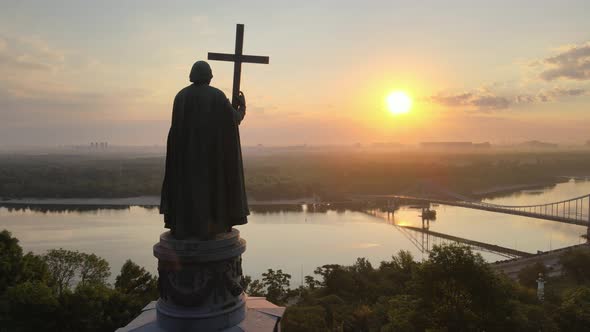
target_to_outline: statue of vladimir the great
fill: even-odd
[[[161,195],[160,213],[164,215],[165,227],[170,229],[173,236],[178,239],[196,238],[206,240],[214,238],[216,234],[230,231],[232,226],[246,223],[249,213],[245,188],[239,130],[239,125],[245,116],[246,106],[244,95],[240,91],[238,106],[235,110],[222,91],[211,86],[212,70],[206,61],[198,61],[193,66],[189,77],[192,84],[182,89],[175,97],[173,106],[171,127],[168,135],[165,172]]]

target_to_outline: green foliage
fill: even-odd
[[[302,315],[309,308],[315,308],[314,315],[323,312],[323,322],[317,317],[313,318],[324,330],[337,331],[532,331],[553,331],[557,329],[549,309],[537,301],[534,293],[496,274],[479,254],[475,254],[467,247],[453,244],[433,247],[428,259],[422,262],[415,262],[408,252],[401,251],[389,261],[382,262],[376,270],[366,259],[359,259],[351,266],[325,265],[316,269],[315,273],[322,278],[317,282],[310,280],[297,304],[288,308],[283,327],[286,332],[299,331],[310,326]]]
[[[22,268],[22,249],[18,244],[18,239],[12,237],[10,232],[3,230],[0,234],[0,293],[6,290],[6,288],[15,284],[18,279],[18,276]]]
[[[450,153],[372,150],[370,154],[363,150],[323,150],[321,154],[315,149],[302,150],[278,150],[263,154],[244,153],[245,180],[249,197],[259,200],[292,199],[317,195],[326,200],[338,200],[350,193],[388,193],[405,190],[420,179],[428,179],[445,184],[451,191],[468,193],[473,191],[517,184],[527,185],[534,184],[546,185],[555,183],[555,176],[565,174],[584,174],[590,167],[590,156],[585,152],[514,152],[474,153]],[[70,156],[51,155],[39,156],[0,155],[0,197],[128,197],[146,195],[159,195],[162,182],[164,160],[162,156],[146,158],[135,156],[106,155]]]
[[[392,297],[388,300],[385,308],[387,317],[386,318],[387,323],[383,326],[382,331],[410,332],[423,330],[425,319],[421,316],[422,310],[421,299],[411,295],[401,294]]]
[[[256,296],[265,297],[270,301],[277,304],[284,304],[295,292],[289,289],[291,276],[290,274],[284,273],[281,269],[277,270],[269,269],[266,272],[262,274],[262,280],[252,280],[250,276],[245,276],[242,281],[242,286],[247,294],[251,296]]]
[[[280,269],[276,271],[269,269],[264,273],[262,274],[263,278],[262,280],[263,284],[266,289],[266,296],[268,300],[274,303],[281,304],[285,303],[286,300],[289,293],[290,279],[292,275],[285,273]]]
[[[108,304],[113,291],[104,285],[94,284],[84,284],[80,283],[73,292],[69,290],[65,291],[61,296],[62,322],[62,329],[69,331],[105,331],[104,324],[109,321],[107,304]]]
[[[590,287],[585,286],[583,287],[579,287],[571,290],[566,293],[562,303],[559,308],[558,323],[562,331],[588,331],[590,324]]]
[[[131,261],[126,262],[117,278],[116,288],[111,288],[106,281],[110,274],[109,265],[104,259],[95,255],[60,249],[48,251],[46,255],[40,256],[29,253],[23,256],[17,239],[11,237],[9,233],[5,231],[0,234],[0,247],[5,250],[0,251],[1,269],[0,280],[4,281],[5,289],[0,290],[0,330],[6,328],[10,331],[53,331],[58,332],[113,331],[125,325],[138,314],[147,303],[157,298],[157,279]]]
[[[11,331],[53,331],[56,327],[56,316],[59,311],[59,304],[51,289],[46,285],[40,282],[30,282],[29,281],[10,287],[6,292],[3,297],[8,304],[7,311],[6,327]]]
[[[246,294],[247,294],[254,297],[262,297],[266,296],[265,288],[263,283],[259,280],[254,280],[249,276],[244,276],[242,282],[242,286]]]
[[[424,302],[425,308],[432,313],[430,318],[435,326],[443,326],[452,331],[457,331],[473,329],[491,329],[510,312],[506,306],[509,290],[479,254],[474,254],[469,247],[455,244],[441,246],[435,246],[427,259],[417,271],[417,289]]]
[[[99,257],[94,254],[87,254],[81,253],[81,261],[79,275],[80,273],[80,284],[84,285],[91,284],[98,284],[102,285],[106,284],[107,280],[110,275],[110,268],[108,262],[104,259]]]
[[[321,283],[312,276],[305,276],[304,278],[305,286],[311,290],[313,290],[312,291],[321,286]]]
[[[34,254],[30,252],[23,256],[22,261],[22,268],[21,268],[19,281],[23,282],[28,281],[36,281],[47,284],[51,284],[51,275],[48,267],[43,257]]]
[[[127,260],[123,266],[122,266],[120,275],[116,277],[115,288],[122,293],[138,298],[144,304],[158,297],[157,277],[153,276],[142,267],[139,266],[130,260]]]
[[[284,331],[295,332],[320,332],[327,331],[328,329],[325,319],[325,310],[320,306],[293,306],[287,308],[281,325]]]
[[[587,251],[577,250],[569,250],[560,257],[560,262],[564,271],[566,275],[572,278],[580,284],[586,282],[590,281],[590,255]]]
[[[76,279],[81,285],[94,284],[105,285],[107,279],[110,275],[110,268],[108,262],[104,259],[92,254],[88,254],[75,251],[60,249],[51,249],[43,256],[58,295],[62,294],[64,290],[69,289],[73,284]]]
[[[62,294],[64,290],[70,287],[76,274],[76,272],[80,267],[82,262],[79,252],[66,250],[61,248],[59,249],[51,249],[44,256],[44,260],[47,265],[58,295]]]

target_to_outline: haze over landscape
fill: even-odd
[[[486,141],[504,143],[537,140],[582,145],[589,139],[590,63],[588,1],[545,1],[526,6],[526,2],[420,1],[373,1],[369,4],[350,1],[318,1],[293,4],[271,1],[180,1],[172,3],[157,1],[96,2],[64,1],[40,2],[25,1],[3,1],[0,5],[0,145],[5,146],[26,145],[49,146],[105,141],[115,145],[164,145],[170,119],[171,104],[176,92],[188,83],[189,66],[197,59],[205,59],[208,51],[232,52],[235,22],[246,23],[244,53],[270,55],[271,66],[244,64],[242,86],[249,103],[247,119],[241,127],[242,145],[346,144],[380,142],[416,143],[422,141]],[[413,101],[410,113],[395,115],[387,111],[386,98],[391,91],[404,91]],[[213,62],[214,84],[230,95],[232,64]]]
[[[170,0],[88,1],[0,0],[0,332],[244,331],[248,332],[469,331],[589,331],[590,321],[590,25],[590,1],[345,0],[287,1]]]

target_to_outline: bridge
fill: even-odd
[[[429,229],[427,224],[422,227],[415,227],[407,225],[403,225],[396,223],[393,215],[383,213],[376,210],[366,210],[362,212],[377,218],[384,219],[398,230],[404,236],[422,253],[429,253],[433,245],[439,245],[443,243],[460,243],[468,246],[474,249],[481,251],[489,252],[508,259],[522,258],[534,256],[534,254],[518,250],[497,245],[468,239],[443,233],[433,231]]]
[[[584,226],[590,226],[590,194],[555,202],[531,205],[504,205],[488,203],[480,200],[472,199],[466,196],[451,192],[439,186],[430,183],[426,185],[421,184],[414,187],[418,187],[420,193],[383,195],[363,195],[364,198],[381,199],[387,200],[389,206],[397,206],[402,203],[415,204],[437,204],[461,207],[522,216]],[[587,233],[590,234],[590,227]]]
[[[426,235],[426,246],[418,244],[416,238],[411,239],[414,245],[423,252],[430,252],[430,239],[431,237],[467,245],[477,250],[490,252],[510,259],[514,258],[529,257],[534,256],[534,254],[514,249],[504,247],[497,245],[482,242],[459,237],[443,233],[432,231],[426,228],[407,226],[398,226],[401,232],[407,234],[406,230],[412,231],[412,232]]]
[[[451,192],[439,186],[422,182],[401,194],[381,195],[370,195],[352,196],[353,199],[364,201],[373,201],[378,200],[387,202],[385,209],[379,209],[387,213],[386,219],[394,218],[394,211],[401,205],[418,205],[423,208],[422,219],[422,228],[393,224],[405,236],[423,253],[430,251],[431,239],[463,243],[475,249],[490,252],[508,258],[519,258],[519,260],[508,261],[507,268],[503,265],[498,268],[515,274],[525,265],[517,263],[523,260],[534,259],[555,265],[559,255],[544,255],[537,259],[538,255],[496,245],[472,240],[429,230],[429,217],[423,213],[429,209],[431,204],[437,204],[446,205],[535,218],[576,225],[586,226],[587,230],[586,237],[590,242],[590,194],[554,202],[529,205],[510,205],[494,204],[470,198],[466,196]],[[371,214],[377,216],[374,209]],[[587,248],[588,241],[583,247]]]

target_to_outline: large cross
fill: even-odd
[[[242,63],[252,63],[269,64],[269,57],[265,56],[243,55],[243,48],[244,24],[237,24],[236,29],[236,34],[235,53],[233,54],[218,53],[208,52],[208,59],[211,60],[229,61],[234,62],[234,73],[232,95],[232,105],[235,109],[239,106],[236,97],[240,90],[241,68]]]

